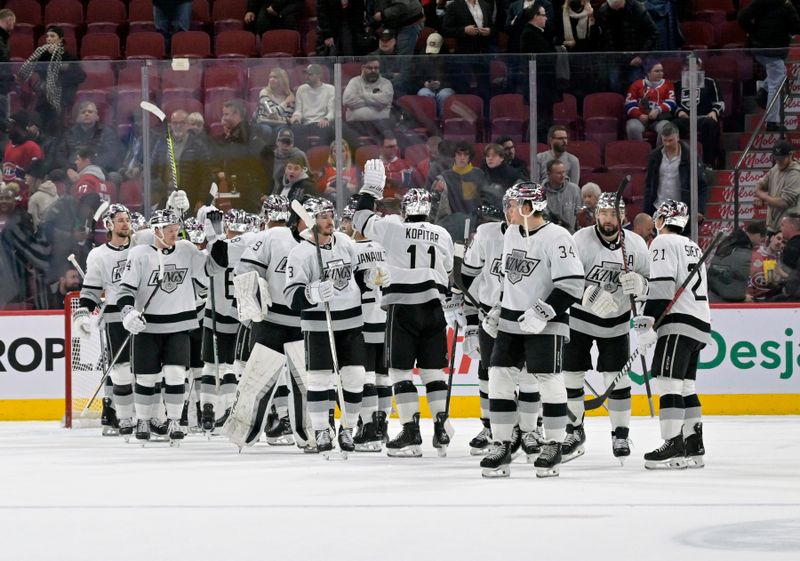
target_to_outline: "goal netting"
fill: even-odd
[[[89,409],[83,412],[100,383],[109,359],[106,352],[104,332],[98,322],[101,310],[97,309],[92,313],[92,324],[93,328],[89,337],[80,338],[72,330],[72,312],[79,307],[79,298],[80,292],[69,292],[65,298],[65,342],[67,359],[65,369],[65,404],[64,427],[69,428],[92,427],[100,426],[100,420],[104,390],[100,391]]]

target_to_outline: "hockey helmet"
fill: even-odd
[[[516,183],[515,185],[509,188],[504,194],[502,202],[503,208],[504,213],[507,213],[509,209],[511,201],[516,201],[517,191],[518,193],[518,187]]]
[[[246,211],[239,209],[229,209],[224,216],[224,225],[227,231],[238,233],[250,232],[249,215]]]
[[[532,208],[531,213],[544,212],[547,207],[547,202],[544,189],[540,184],[533,182],[522,182],[515,185],[516,191],[514,198],[517,202],[518,208],[522,214],[523,203],[528,203]]]
[[[598,201],[596,206],[596,210],[607,209],[616,209],[616,194],[609,192],[604,192],[599,196]],[[624,200],[620,197],[619,205],[620,213],[624,212],[625,206]]]
[[[404,217],[411,216],[429,216],[432,206],[430,193],[426,190],[418,188],[411,188],[403,197],[401,207],[401,212]]]
[[[653,216],[654,223],[657,223],[659,218],[663,218],[663,224],[678,227],[684,229],[689,219],[688,206],[682,202],[675,201],[671,199],[667,199],[659,205]]]
[[[145,216],[138,212],[134,212],[130,214],[131,218],[131,222],[132,230],[135,232],[148,228],[148,224]]]
[[[113,221],[116,214],[121,213],[126,213],[132,221],[131,213],[127,207],[119,203],[112,203],[106,210],[103,214],[102,218],[102,222],[105,229],[109,231],[113,230]]]
[[[154,211],[150,218],[149,225],[151,229],[160,228],[172,225],[181,225],[181,218],[171,209],[160,209]]]
[[[269,195],[262,205],[262,215],[271,222],[284,222],[288,221],[290,214],[290,203],[288,198],[282,195]]]
[[[356,211],[359,195],[353,195],[344,208],[342,212],[342,220],[352,220]]]
[[[485,204],[480,206],[478,210],[479,216],[482,222],[493,222],[500,221],[504,220],[503,212],[499,209],[492,205]]]
[[[303,207],[312,219],[316,219],[318,215],[330,212],[335,219],[335,210],[332,202],[326,199],[318,197],[309,197],[303,201]],[[312,225],[306,225],[310,227]]]
[[[195,244],[200,244],[205,242],[206,240],[204,225],[192,217],[186,219],[184,222],[184,228],[186,231],[190,241]]]
[[[250,227],[250,232],[255,233],[261,231],[265,223],[265,219],[261,216],[257,214],[248,214],[248,223]]]

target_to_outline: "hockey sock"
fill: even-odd
[[[130,369],[130,363],[123,363],[113,366],[108,379],[112,381],[113,400],[116,410],[118,419],[129,419],[133,417],[134,404],[133,385],[134,379]]]
[[[695,380],[684,380],[682,390],[684,405],[684,414],[683,435],[685,439],[695,433],[694,426],[702,420],[700,400],[696,393],[695,384]]]
[[[539,381],[542,400],[543,424],[546,438],[551,441],[562,442],[566,435],[567,413],[567,392],[564,382],[564,377],[562,373],[551,373],[547,374],[535,374]]]
[[[224,374],[221,380],[220,387],[220,405],[226,410],[232,406],[235,396],[238,379],[234,373],[232,364],[224,364]]]
[[[215,365],[210,363],[205,363],[202,370],[202,375],[200,379],[200,397],[201,407],[209,403],[214,407],[216,417],[217,416],[221,416],[223,412],[217,410],[216,371]]]
[[[186,389],[185,382],[185,369],[183,366],[169,365],[165,365],[162,371],[164,378],[164,400],[168,418],[174,420],[180,419],[182,413]]]
[[[575,417],[576,421],[567,421],[571,426],[580,426],[583,421],[585,411],[584,400],[585,393],[584,386],[585,372],[579,371],[564,371],[563,373],[568,402],[568,409]]]
[[[609,395],[607,406],[609,411],[609,415],[613,432],[619,435],[618,428],[628,429],[630,425],[631,411],[631,383],[629,377],[625,375],[618,383]],[[617,372],[602,372],[607,387],[613,380],[616,376]]]
[[[420,369],[420,376],[423,383],[425,384],[427,401],[432,417],[435,418],[437,414],[446,410],[447,388],[447,383],[443,371],[438,369]]]
[[[372,421],[372,415],[378,408],[378,395],[375,383],[375,372],[366,372],[365,377],[360,415],[361,421],[365,424]]]
[[[333,374],[331,371],[321,370],[313,370],[308,372],[308,381],[307,400],[308,412],[311,422],[313,430],[324,430],[329,426],[328,422],[330,403],[330,387],[333,382],[332,378]]]
[[[656,379],[660,395],[660,409],[659,416],[661,432],[661,436],[665,440],[671,439],[681,433],[682,428],[684,421],[684,400],[681,394],[683,383],[679,380],[669,378],[657,377]]]
[[[529,432],[534,431],[537,425],[537,420],[541,413],[541,399],[539,391],[539,384],[537,379],[533,374],[526,372],[521,372],[519,379],[519,394],[518,401],[520,430],[523,432]]]
[[[516,394],[516,369],[509,367],[490,367],[489,372],[489,416],[493,440],[502,442],[511,440],[513,429],[518,421]]]
[[[289,390],[286,384],[280,384],[277,389],[273,401],[280,419],[288,415],[288,408]]]
[[[344,409],[346,415],[345,419],[347,427],[352,428],[356,426],[361,409],[365,375],[365,371],[363,366],[355,366],[350,365],[341,367],[340,372],[342,387],[342,391],[345,402]]]
[[[412,381],[412,370],[390,369],[390,377],[393,383],[393,387],[398,413],[401,423],[405,424],[411,422],[414,414],[419,413],[419,400],[417,390]]]
[[[478,372],[479,386],[479,395],[481,418],[485,419],[489,418],[489,379],[488,368],[483,367],[483,364],[479,364]]]
[[[390,415],[392,407],[392,386],[388,375],[382,374],[376,374],[376,388],[378,400],[378,410],[383,411],[388,416]]]
[[[161,422],[166,419],[166,415],[164,403],[164,391],[163,376],[157,375],[157,382],[155,382],[153,399],[151,403],[151,407],[150,418]]]
[[[152,404],[154,400],[155,392],[155,386],[158,375],[152,374],[141,374],[135,376],[134,395],[134,403],[137,420],[147,420],[152,418]]]
[[[112,398],[112,404],[113,402],[113,383],[110,376],[108,376],[105,381],[103,389],[103,393],[104,397]]]

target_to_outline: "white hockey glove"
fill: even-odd
[[[453,327],[457,324],[461,327],[466,327],[467,324],[463,309],[463,295],[459,293],[453,293],[450,297],[446,298],[443,307],[444,315],[448,326]]]
[[[370,159],[365,163],[363,181],[359,194],[369,194],[377,200],[382,199],[386,178],[384,165],[382,159]]]
[[[556,316],[555,311],[551,306],[541,299],[538,299],[537,303],[533,306],[525,311],[518,319],[521,329],[527,333],[536,334],[541,333],[546,326],[548,321]]]
[[[636,297],[641,297],[647,294],[648,288],[647,280],[641,275],[635,272],[631,271],[630,272],[621,274],[619,278],[622,288],[624,294],[629,295],[633,295]]]
[[[487,313],[482,323],[483,330],[492,338],[496,338],[499,330],[499,325],[501,310],[500,304],[497,304]]]
[[[72,314],[72,329],[75,334],[82,339],[88,338],[91,333],[91,315],[87,308],[83,307],[78,307]]]
[[[642,315],[633,317],[633,327],[637,337],[637,345],[641,354],[645,355],[649,347],[655,344],[658,337],[653,328],[654,322],[654,318],[649,316],[640,316]]]
[[[209,248],[214,242],[223,237],[223,213],[218,210],[214,209],[206,211],[204,219],[204,231]]]
[[[473,359],[480,360],[480,353],[478,327],[474,325],[470,325],[465,328],[464,333],[463,345],[462,349],[464,354],[467,355]]]
[[[307,300],[313,304],[318,304],[330,301],[333,297],[334,291],[333,283],[329,280],[319,281],[318,280],[312,282],[305,287],[305,295]]]
[[[256,296],[259,287],[258,282],[258,275],[254,270],[244,274],[234,276],[233,280],[234,296],[236,300],[239,319],[242,322],[249,320],[258,322],[263,320],[262,310]]]
[[[600,317],[610,317],[617,309],[617,304],[612,294],[598,286],[593,285],[586,288],[582,300],[582,305],[590,309],[592,313]]]
[[[125,306],[122,311],[122,323],[124,328],[132,334],[135,335],[143,331],[146,327],[147,323],[142,313],[137,310],[132,306]]]
[[[384,266],[378,265],[376,267],[368,269],[365,273],[364,279],[366,286],[373,290],[379,287],[388,287],[391,283],[390,273],[388,268]]]
[[[182,214],[189,210],[190,206],[190,203],[186,193],[182,190],[177,190],[170,193],[166,204],[166,208],[175,210]]]

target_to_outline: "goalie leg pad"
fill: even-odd
[[[489,367],[489,395],[490,421],[494,440],[502,442],[512,440],[513,428],[518,422],[516,387],[517,369],[513,367],[494,367]]]
[[[237,275],[233,278],[234,294],[236,299],[238,312],[240,321],[252,320],[253,321],[262,321],[261,306],[257,298],[259,288],[258,275],[255,270],[241,275]]]
[[[537,373],[536,376],[539,381],[542,401],[543,423],[547,440],[551,441],[562,442],[566,435],[567,413],[567,392],[564,382],[564,377],[562,373]]]
[[[305,369],[305,357],[304,344],[302,340],[284,344],[289,375],[287,381],[290,387],[290,396],[288,407],[291,424],[295,441],[300,448],[311,450],[316,449],[316,444],[307,405],[308,375]]]
[[[268,313],[269,307],[272,303],[270,294],[269,293],[269,287],[267,281],[263,278],[259,276],[257,280],[258,284],[259,295],[261,304],[261,314],[263,318],[266,318]]]

